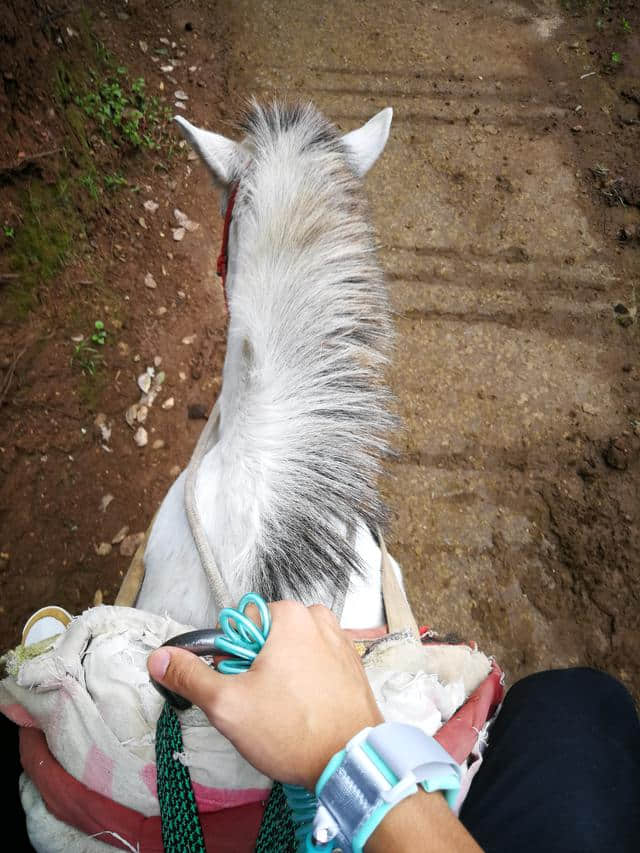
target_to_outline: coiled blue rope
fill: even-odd
[[[218,671],[224,674],[235,674],[246,671],[263,647],[269,634],[271,626],[271,616],[268,606],[260,596],[254,593],[247,593],[240,601],[237,608],[224,608],[219,615],[221,633],[213,642],[216,651],[230,655],[233,659],[220,661],[216,667]],[[254,605],[258,610],[260,621],[260,628],[244,613],[250,605]]]
[[[225,608],[220,612],[219,618],[220,628],[224,635],[216,637],[214,644],[218,651],[231,655],[235,659],[222,661],[216,666],[219,672],[227,674],[236,674],[247,670],[265,643],[271,629],[271,616],[268,607],[263,599],[255,593],[248,593],[240,600],[237,609]],[[295,828],[295,837],[297,850],[302,853],[308,849],[307,840],[312,830],[312,824],[317,808],[317,798],[302,787],[283,784],[282,786]],[[260,628],[244,614],[251,603],[257,608],[260,620]]]

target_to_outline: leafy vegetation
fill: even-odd
[[[115,70],[102,74],[94,69],[89,70],[89,85],[85,91],[74,96],[73,101],[89,117],[93,120],[102,136],[117,147],[126,144],[135,149],[159,149],[168,119],[168,109],[161,105],[157,97],[146,94],[146,81],[141,77],[131,80],[125,67],[119,65]]]

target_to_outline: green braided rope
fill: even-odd
[[[295,828],[281,783],[274,782],[265,810],[255,848],[255,853],[293,853],[296,848],[295,835],[294,837]]]
[[[157,723],[156,734],[156,756],[158,800],[159,800],[163,843],[165,853],[206,853],[205,845],[188,768],[176,757],[184,748],[179,720],[175,710],[166,702]]]
[[[207,853],[188,768],[175,756],[184,750],[179,718],[169,703],[165,703],[156,727],[156,746],[157,786],[161,820],[163,845],[166,853]],[[282,786],[275,781],[266,805],[254,853],[292,853],[295,849],[294,826]]]

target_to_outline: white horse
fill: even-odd
[[[246,591],[256,591],[269,600],[288,598],[328,605],[346,593],[341,625],[351,628],[377,627],[385,621],[381,602],[380,549],[374,532],[384,515],[376,484],[393,419],[389,413],[389,394],[382,375],[392,340],[389,304],[362,195],[361,179],[382,152],[388,137],[393,110],[385,108],[360,128],[343,136],[312,106],[253,105],[246,119],[241,143],[199,128],[178,117],[181,129],[209,169],[222,195],[222,210],[231,201],[226,292],[229,313],[228,342],[218,407],[217,442],[202,458],[195,480],[195,498],[204,531],[233,606]],[[215,626],[218,611],[185,513],[185,471],[172,485],[158,512],[144,557],[145,577],[136,606],[199,627]]]

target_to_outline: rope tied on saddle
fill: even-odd
[[[179,719],[173,705],[178,705],[173,694],[160,687],[162,694],[168,697],[156,727],[156,756],[158,797],[162,824],[162,838],[166,853],[207,853],[188,767],[181,761],[183,745]],[[200,656],[222,653],[229,656],[218,663],[216,669],[224,674],[238,674],[247,670],[266,641],[271,626],[270,611],[261,596],[250,593],[242,597],[237,609],[225,608],[219,613],[220,628],[209,631],[193,631],[173,638],[165,644],[185,648]],[[256,845],[256,853],[295,850],[296,838],[304,838],[308,830],[308,815],[315,813],[315,798],[301,790],[274,782],[267,804]],[[257,607],[260,620],[260,627],[247,617],[245,611],[251,604]],[[189,706],[183,699],[178,706],[183,709]]]

